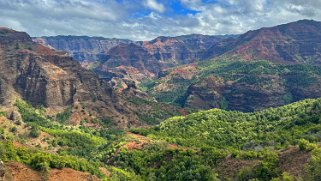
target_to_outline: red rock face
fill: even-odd
[[[180,65],[192,63],[203,59],[205,53],[212,45],[227,37],[222,37],[198,35],[186,35],[188,36],[172,37],[159,37],[151,41],[133,42],[135,43],[117,45],[106,52],[101,60],[101,63],[95,70],[100,73],[112,72],[118,74],[116,67],[121,66],[133,67],[140,71],[140,73],[150,78],[158,77],[159,74],[165,70]],[[126,77],[130,72],[124,72],[122,77]]]
[[[264,59],[273,61],[288,62],[296,62],[317,63],[321,63],[321,24],[320,22],[305,20],[300,21],[291,23],[277,26],[270,28],[264,28],[257,30],[248,32],[240,36],[233,44],[233,48],[226,53],[227,56],[238,57],[245,60],[251,60]]]
[[[79,61],[85,61],[84,65],[91,69],[87,62],[95,62],[95,70],[104,77],[111,72],[114,73],[119,74],[119,72],[115,72],[115,68],[122,66],[133,67],[139,70],[143,74],[150,77],[157,76],[158,73],[168,68],[174,67],[178,65],[187,64],[204,59],[206,51],[215,44],[222,40],[228,38],[225,36],[216,36],[194,35],[185,35],[187,36],[171,37],[159,37],[150,41],[137,41],[137,42],[126,40],[80,37],[63,36],[35,38],[34,41],[54,48],[60,50],[70,52],[75,59]]]

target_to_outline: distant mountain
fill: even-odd
[[[159,37],[150,41],[135,41],[116,39],[110,39],[94,37],[74,36],[64,36],[48,37],[34,38],[33,40],[44,45],[55,48],[55,49],[69,52],[73,57],[75,59],[82,62],[83,66],[90,68],[95,68],[97,72],[104,76],[109,73],[115,71],[115,68],[122,66],[133,68],[144,75],[155,77],[163,70],[180,65],[195,62],[204,59],[206,51],[215,44],[224,39],[237,37],[235,36],[213,36],[193,34],[175,37]]]
[[[133,41],[122,39],[111,39],[100,37],[77,36],[53,36],[51,37],[46,37],[32,38],[35,42],[51,47],[57,50],[66,51],[75,59],[81,62],[84,61],[99,61],[104,52],[109,50],[111,48],[120,44],[128,44]]]
[[[268,28],[263,28],[248,32],[240,36],[232,42],[225,43],[226,51],[223,55],[233,58],[238,58],[246,60],[264,59],[274,61],[274,62],[281,61],[285,63],[290,62],[321,63],[321,22],[310,20],[302,20],[290,23]]]

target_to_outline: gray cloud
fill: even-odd
[[[5,26],[22,31],[26,31],[33,36],[67,34],[127,38],[136,40],[149,39],[162,35],[171,36],[194,33],[209,34],[233,34],[242,33],[249,30],[267,26],[272,26],[302,19],[310,19],[321,20],[321,0],[284,0],[280,1],[268,0],[219,0],[214,3],[205,3],[200,0],[180,0],[183,5],[189,9],[199,11],[195,14],[165,14],[170,7],[165,6],[171,1],[142,0],[90,0],[0,0],[0,26]],[[147,10],[152,11],[144,15],[136,16],[137,12],[148,12]]]

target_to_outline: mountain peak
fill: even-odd
[[[14,30],[7,27],[4,27],[0,26],[0,33],[11,33],[18,32]]]
[[[12,29],[5,27],[0,27],[0,42],[3,43],[8,43],[20,41],[18,42],[24,42],[31,41],[31,38],[27,33],[23,32],[16,31]]]
[[[303,20],[299,20],[291,23],[304,23],[308,24],[315,23],[321,23],[320,21],[318,21],[311,19],[301,19]]]
[[[319,45],[321,42],[321,22],[316,21],[312,20],[298,20],[300,21],[293,22],[272,27],[266,27],[256,30],[249,31],[238,38],[234,44],[231,51],[227,54],[232,55],[232,57],[238,56],[246,60],[251,60],[264,59],[274,61],[299,62],[304,62],[309,61],[309,63],[317,63],[321,61],[321,57]]]

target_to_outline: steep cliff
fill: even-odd
[[[114,47],[120,44],[127,44],[133,41],[122,39],[111,39],[100,37],[77,36],[53,36],[51,37],[45,37],[33,38],[34,41],[41,44],[51,47],[57,50],[66,51],[75,59],[81,62],[83,61],[87,61],[91,62],[98,61],[103,57],[105,52]]]
[[[97,117],[103,119],[108,120],[115,125],[119,127],[125,127],[136,126],[144,124],[139,116],[144,114],[139,110],[144,109],[145,114],[152,116],[159,113],[151,113],[148,111],[154,111],[158,103],[152,102],[145,102],[144,104],[128,103],[128,97],[135,99],[145,99],[146,96],[136,90],[130,91],[131,87],[127,86],[123,93],[118,93],[113,90],[110,82],[100,79],[92,71],[82,68],[80,64],[72,59],[67,53],[59,52],[36,43],[25,33],[3,28],[0,31],[0,102],[7,105],[13,104],[16,99],[20,97],[35,106],[44,106],[52,110],[60,110],[71,106],[72,114],[72,121],[79,124],[82,119],[93,119]],[[177,113],[173,107],[174,112],[167,114],[163,114],[154,119],[154,123],[173,115]],[[168,109],[172,106],[165,106],[160,109]]]
[[[7,86],[4,80],[2,79],[0,79],[0,104],[4,103],[6,98],[7,90]]]

